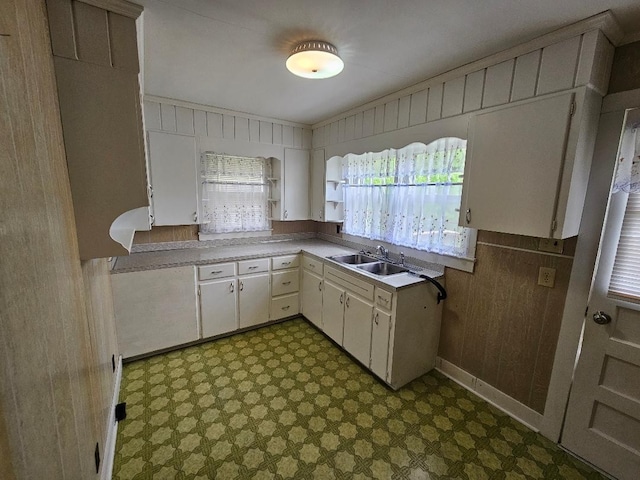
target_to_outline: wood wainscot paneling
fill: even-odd
[[[105,397],[111,398],[113,381],[105,372],[104,357],[114,348],[109,290],[105,264],[88,265],[83,279],[56,89],[45,5],[43,0],[3,0],[0,4],[0,133],[0,203],[3,216],[0,236],[0,413],[0,478],[23,478],[87,479],[96,477],[94,450],[97,442],[104,459],[105,435]],[[87,304],[85,292],[91,299]]]
[[[540,413],[544,408],[568,285],[576,239],[572,238],[565,242],[563,254],[557,255],[537,251],[539,239],[514,235],[479,232],[476,255],[477,261],[474,274],[447,268],[445,276],[449,296],[444,306],[439,351],[438,355]],[[537,285],[539,267],[556,268],[555,284],[553,289]]]
[[[305,233],[313,233],[317,232],[317,222],[310,220],[301,220],[299,221],[272,221],[272,234],[282,234]]]

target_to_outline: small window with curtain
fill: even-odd
[[[344,227],[345,233],[434,253],[463,258],[472,258],[475,246],[473,230],[458,225],[467,140],[456,138],[442,138],[429,144],[415,143],[398,150],[390,149],[381,152],[358,155],[350,154],[344,157],[343,164],[345,184],[343,189],[345,206]]]
[[[268,180],[271,169],[271,159],[259,157],[246,157],[204,152],[201,156],[202,203],[203,221],[200,227],[200,232],[206,234],[224,234],[242,232],[267,232],[271,229],[269,201],[270,184]]]

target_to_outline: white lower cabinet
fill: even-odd
[[[346,291],[345,298],[343,345],[344,349],[352,355],[364,365],[369,367],[370,363],[371,347],[372,320],[373,306],[372,304]]]
[[[376,307],[373,316],[373,320],[371,338],[371,357],[370,368],[372,372],[380,378],[386,381],[387,375],[388,356],[389,350],[389,339],[391,324],[391,315]]]
[[[199,338],[194,266],[181,267],[115,274],[111,276],[117,337],[121,354],[126,359],[191,342]]]
[[[302,273],[301,306],[301,313],[310,321],[319,328],[323,328],[322,314],[323,304],[323,278],[305,268]]]
[[[202,329],[202,337],[206,338],[227,333],[238,329],[238,311],[237,307],[238,301],[237,280],[234,278],[205,283],[200,283],[200,314]]]
[[[330,282],[325,279],[324,284],[322,300],[322,318],[323,332],[341,346],[343,341],[344,319],[344,299],[345,293],[344,289]]]
[[[270,299],[269,288],[269,273],[265,273],[256,275],[239,277],[238,293],[239,315],[239,328],[245,328],[261,324],[269,321],[269,303]]]

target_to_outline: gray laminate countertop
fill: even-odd
[[[335,262],[327,258],[335,255],[355,253],[354,249],[320,239],[266,241],[237,245],[232,245],[183,248],[134,253],[128,256],[117,257],[111,273],[115,274],[182,266],[203,265],[299,253],[303,252],[324,260],[326,265],[365,277],[382,287],[391,287],[395,289],[399,289],[425,281],[408,273],[402,273],[384,277],[362,271],[354,267]],[[433,269],[420,269],[420,273],[424,273],[434,278],[442,277],[444,272]]]

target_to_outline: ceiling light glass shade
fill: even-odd
[[[287,69],[297,76],[313,79],[322,79],[332,77],[340,73],[344,67],[344,63],[338,55],[337,48],[327,42],[319,41],[306,41],[296,46],[287,60],[286,65]]]

